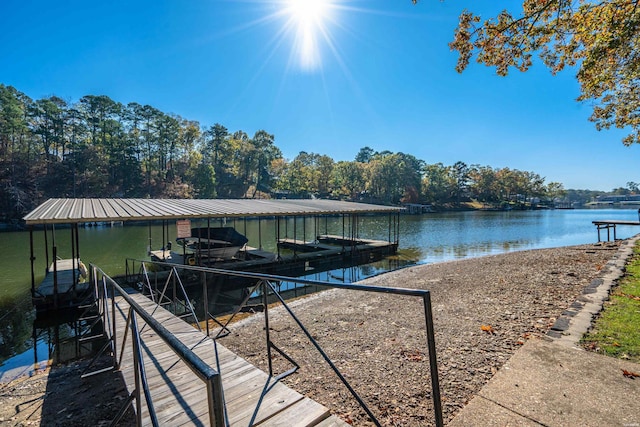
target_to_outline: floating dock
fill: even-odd
[[[60,259],[53,262],[47,270],[45,277],[38,287],[34,290],[32,298],[33,304],[38,311],[53,309],[70,309],[75,308],[84,303],[91,295],[91,286],[82,275],[79,266],[83,265],[79,259]]]
[[[211,262],[207,260],[194,260],[194,265],[221,269],[297,277],[311,273],[365,264],[379,260],[386,256],[396,254],[398,247],[397,243],[376,240],[358,239],[353,239],[332,235],[319,235],[315,241],[308,241],[286,238],[278,239],[277,244],[280,249],[285,249],[286,253],[272,253],[248,246],[242,249],[234,259]],[[183,265],[188,264],[184,260],[182,255],[173,251],[159,250],[150,252],[152,260]]]

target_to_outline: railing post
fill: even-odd
[[[263,296],[264,313],[265,325],[265,334],[267,350],[267,354],[269,371],[269,376],[273,376],[272,360],[271,353],[271,346],[269,326],[268,306],[267,289],[266,281],[262,281],[261,285]]]
[[[224,413],[223,392],[221,378],[219,373],[206,381],[207,395],[209,414],[209,421],[211,426],[221,427],[225,425],[224,420]]]
[[[137,350],[136,339],[136,332],[134,329],[134,320],[135,312],[131,306],[129,309],[129,316],[131,319],[130,326],[132,330],[131,336],[132,340],[133,353],[134,371],[135,392],[136,406],[136,422],[137,426],[142,426],[142,406],[140,390],[141,390],[140,377],[140,362],[138,358],[139,354]]]
[[[130,326],[132,330],[132,345],[134,353],[134,367],[136,390],[136,402],[137,414],[139,418],[138,425],[141,425],[141,390],[144,394],[147,405],[149,416],[154,427],[159,425],[150,393],[147,382],[141,347],[139,331],[136,313],[132,306],[130,310],[131,321]]]
[[[435,334],[433,324],[433,317],[430,297],[430,293],[426,293],[423,297],[427,335],[427,342],[429,354],[430,373],[432,385],[432,391],[434,410],[435,419],[437,427],[441,427],[444,425],[443,421],[441,400],[437,364],[435,338]]]
[[[206,277],[206,273],[202,271],[201,276],[203,291],[203,300],[204,316],[206,331],[206,336],[210,336],[209,318],[208,303],[208,293]]]
[[[177,310],[177,299],[176,278],[177,274],[178,276],[178,271],[174,267],[174,274],[172,278],[172,303],[171,307],[173,308],[174,314]]]
[[[119,365],[117,355],[117,333],[116,312],[115,293],[115,289],[113,285],[111,287],[111,299],[112,321],[112,330],[113,350],[115,363],[117,368],[119,369]],[[106,293],[106,283],[104,288]],[[105,279],[103,277],[103,282]],[[105,294],[105,299],[107,296]]]

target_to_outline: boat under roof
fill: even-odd
[[[403,208],[362,203],[319,199],[193,199],[149,199],[127,198],[52,198],[43,203],[23,218],[27,225],[46,224],[68,224],[90,222],[157,220],[276,216],[291,216],[384,213],[399,213]]]

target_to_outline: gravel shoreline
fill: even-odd
[[[441,393],[445,424],[477,393],[528,338],[545,334],[561,314],[601,272],[609,260],[617,256],[620,242],[526,251],[412,267],[374,277],[362,282],[373,285],[427,289],[431,291]],[[308,296],[289,304],[384,426],[420,426],[433,425],[431,389],[422,299],[333,289]],[[79,374],[86,361],[66,367],[55,367],[43,374],[17,380],[0,388],[0,425],[105,425],[121,404],[124,394],[123,385],[102,375],[80,381]],[[281,307],[269,311],[271,339],[300,365],[300,370],[283,381],[289,386],[329,407],[332,412],[353,425],[372,425],[360,407]],[[262,313],[231,325],[232,334],[219,341],[262,369],[267,370]],[[280,355],[273,359],[276,374],[290,367]],[[133,425],[133,420],[130,414],[121,425]],[[74,405],[70,406],[68,395],[76,393]],[[79,396],[86,397],[86,404],[76,401]]]
[[[361,282],[373,285],[427,289],[431,291],[440,384],[445,424],[476,394],[527,339],[545,334],[564,310],[569,307],[617,252],[620,242],[525,251],[412,267],[381,275]],[[431,388],[422,299],[332,289],[292,302],[290,306],[383,425],[421,426],[433,424]],[[344,420],[355,425],[371,425],[364,412],[283,309],[269,310],[271,340],[302,366],[298,372],[283,381],[291,387],[327,406]],[[262,369],[267,370],[262,313],[232,325],[232,334],[220,342]],[[278,354],[273,359],[275,371],[282,372],[291,366]]]

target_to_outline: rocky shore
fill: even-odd
[[[500,255],[413,267],[367,279],[365,284],[426,289],[431,291],[439,373],[445,423],[481,389],[493,375],[528,338],[545,334],[563,311],[570,306],[617,252],[618,243],[599,244],[507,253]],[[424,426],[433,424],[431,387],[422,299],[339,290],[329,290],[292,302],[291,307],[384,426]],[[76,385],[92,395],[91,403],[69,405],[69,395],[52,391],[60,390],[55,381],[69,382],[69,375],[57,375],[55,368],[50,372],[0,387],[0,425],[26,425],[46,422],[41,417],[60,420],[61,425],[103,425],[123,398],[123,385],[98,379],[90,387],[81,381]],[[291,387],[329,407],[331,411],[354,425],[371,425],[364,412],[283,309],[269,310],[271,339],[301,366],[298,372],[284,380]],[[267,370],[262,313],[232,325],[232,334],[220,342],[263,369]],[[291,366],[280,356],[274,356],[275,371],[282,372]],[[100,392],[99,386],[111,383],[109,392]],[[133,422],[130,416],[124,424]]]
[[[518,252],[408,268],[366,280],[370,285],[418,288],[431,290],[441,392],[445,423],[481,389],[495,373],[528,338],[545,334],[560,315],[598,275],[609,259],[617,254],[618,244],[608,243]],[[421,426],[433,424],[430,378],[422,300],[414,298],[339,290],[329,290],[292,303],[291,307],[384,426]],[[293,388],[322,403],[345,420],[356,425],[370,425],[364,413],[283,309],[269,311],[271,339],[302,367],[298,372],[284,381]],[[257,315],[233,326],[233,334],[220,342],[263,369],[267,369],[264,346],[263,315]],[[289,366],[281,356],[274,358],[274,366],[282,372]]]

